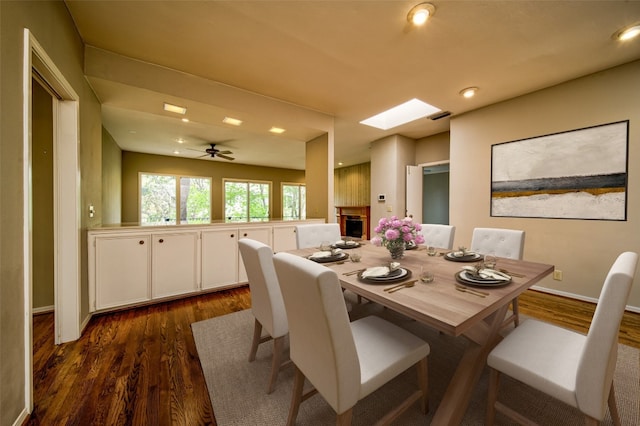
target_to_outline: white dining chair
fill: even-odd
[[[525,231],[519,230],[496,228],[475,228],[473,231],[470,250],[474,252],[485,255],[489,254],[494,256],[520,260],[523,258],[525,235]],[[507,326],[512,321],[517,328],[520,323],[518,298],[514,298],[511,303],[512,307],[512,314],[505,319],[503,326]]]
[[[314,247],[319,247],[322,242],[326,241],[333,244],[341,240],[341,236],[340,225],[336,223],[318,223],[316,224],[309,224],[297,225],[295,229],[297,248],[300,249]]]
[[[421,232],[425,240],[424,245],[438,248],[453,249],[453,244],[455,232],[455,226],[439,224],[421,224]]]
[[[605,417],[608,404],[614,424],[621,425],[616,405],[613,378],[617,357],[619,328],[629,296],[638,261],[638,253],[626,252],[618,256],[608,273],[587,335],[582,334],[540,321],[529,319],[513,330],[489,354],[487,362],[490,369],[490,377],[486,425],[493,425],[497,411],[522,424],[533,424],[519,414],[497,400],[500,374],[504,374],[578,409],[584,414],[586,425],[596,425]]]
[[[288,364],[282,362],[284,352],[285,338],[288,333],[288,323],[283,300],[278,280],[273,263],[273,251],[269,246],[261,242],[247,238],[243,238],[238,241],[239,249],[246,269],[251,295],[251,309],[255,318],[254,325],[254,332],[249,357],[249,362],[254,362],[259,344],[272,340],[274,341],[270,379],[267,388],[267,393],[273,393],[279,371],[283,365]],[[262,337],[263,327],[268,334]]]
[[[337,413],[337,425],[350,425],[353,408],[356,403],[412,366],[417,365],[419,389],[382,419],[386,425],[416,402],[420,400],[422,411],[426,414],[428,408],[427,359],[430,349],[428,343],[405,330],[376,316],[368,316],[350,323],[342,297],[338,276],[333,270],[309,260],[289,253],[281,252],[273,257],[281,288],[290,325],[290,356],[295,367],[293,394],[287,424],[294,425],[300,404],[317,391]],[[305,378],[311,383],[314,389],[303,394]]]

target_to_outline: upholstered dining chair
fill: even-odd
[[[439,224],[421,224],[422,229],[421,232],[425,240],[424,245],[440,248],[451,249],[453,248],[453,244],[455,232],[455,226]]]
[[[273,263],[273,250],[262,242],[242,237],[238,242],[239,249],[246,269],[251,295],[251,309],[255,318],[254,325],[254,332],[249,357],[249,362],[254,362],[259,344],[274,339],[271,372],[267,389],[267,393],[273,393],[279,371],[283,365],[283,358],[285,338],[288,333],[288,323],[283,300],[278,280]],[[263,327],[268,334],[262,337]]]
[[[505,374],[580,410],[585,416],[585,424],[596,425],[606,416],[607,404],[614,424],[621,425],[616,405],[613,378],[617,359],[618,333],[633,281],[638,261],[638,253],[626,252],[619,255],[608,272],[587,335],[582,334],[540,321],[529,319],[513,330],[489,354],[487,362],[490,368],[490,377],[486,425],[494,424],[496,410],[521,424],[533,424],[497,400],[500,374]]]
[[[475,228],[473,231],[470,250],[484,255],[489,254],[505,258],[522,260],[523,256],[525,236],[525,231],[519,230],[496,228]],[[519,311],[518,298],[514,298],[511,303],[512,307],[512,314],[505,319],[503,326],[507,326],[512,321],[517,328],[520,322]]]
[[[315,224],[309,224],[297,225],[295,229],[296,235],[297,248],[299,249],[313,247],[319,247],[322,241],[327,241],[333,244],[342,239],[341,238],[340,224],[335,223],[319,223]]]
[[[417,365],[419,389],[382,419],[386,425],[418,400],[424,413],[428,411],[427,357],[430,351],[428,343],[405,330],[376,316],[368,316],[350,323],[343,299],[337,274],[330,269],[307,259],[282,251],[274,256],[274,263],[281,287],[289,322],[290,357],[295,367],[293,394],[287,424],[294,425],[301,401],[318,392],[337,413],[337,425],[350,425],[353,408],[357,402],[412,366]],[[305,378],[313,385],[314,389],[302,395]]]

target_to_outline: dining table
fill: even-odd
[[[481,256],[456,257],[451,250],[437,249],[435,255],[429,256],[425,246],[419,245],[412,250],[405,250],[403,258],[392,259],[387,248],[377,246],[368,241],[360,241],[334,260],[330,257],[315,259],[336,272],[343,288],[352,292],[362,298],[398,312],[445,334],[467,339],[464,352],[432,419],[431,425],[459,425],[463,419],[474,389],[485,367],[488,354],[502,338],[500,334],[510,302],[554,270],[554,265],[522,260],[517,260],[498,257],[495,270],[508,275],[509,281],[490,286],[477,283],[462,282],[460,274],[465,268],[480,266]],[[379,267],[403,270],[395,279],[373,281],[361,275],[363,271]],[[290,251],[295,254],[306,257],[318,254],[318,247]],[[424,284],[420,279],[420,273],[427,270],[433,273],[433,281]],[[352,262],[349,253],[357,253],[360,258],[358,262]],[[389,291],[391,287],[400,285],[398,291]]]

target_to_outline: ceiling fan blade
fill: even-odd
[[[218,155],[221,154],[233,154],[233,152],[228,150],[224,150],[226,151],[220,151],[217,153]]]
[[[232,161],[236,159],[235,158],[229,157],[229,156],[218,153],[217,155],[216,153],[216,157],[218,157],[228,160]]]

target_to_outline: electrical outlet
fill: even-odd
[[[563,272],[560,270],[555,269],[553,273],[553,279],[555,280],[562,281],[563,279]]]

